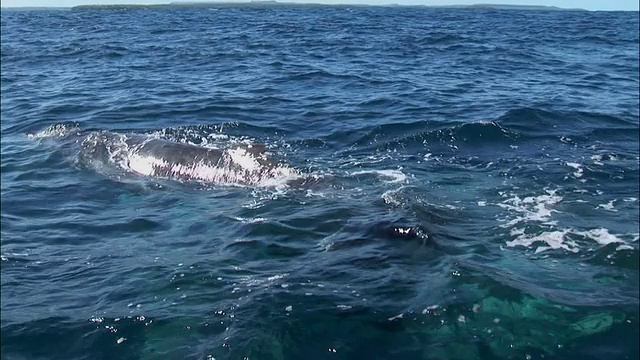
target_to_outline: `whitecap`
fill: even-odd
[[[578,252],[579,250],[576,243],[570,242],[564,242],[566,235],[570,233],[572,229],[565,229],[567,230],[549,231],[536,235],[521,234],[514,240],[506,242],[507,246],[512,247],[519,246],[530,247],[535,243],[541,242],[547,245],[536,248],[535,254],[550,249],[564,249],[571,252]]]
[[[610,211],[616,212],[619,211],[615,209],[613,204],[615,200],[612,200],[605,204],[600,204],[595,208],[601,208]]]
[[[567,162],[566,165],[576,170],[573,173],[574,177],[579,178],[580,178],[583,176],[584,170],[583,165],[576,163],[571,162]]]
[[[552,207],[563,200],[563,197],[557,195],[557,190],[545,190],[546,194],[537,196],[530,196],[522,198],[516,195],[504,201],[499,206],[507,210],[519,215],[501,227],[511,227],[521,222],[536,221],[551,225],[550,219],[553,213],[556,212]]]
[[[625,243],[625,241],[616,235],[609,233],[609,230],[605,228],[600,228],[582,232],[578,232],[576,233],[584,236],[588,237],[595,241],[601,245],[607,245],[613,243]]]
[[[33,134],[28,134],[27,137],[31,139],[45,138],[62,137],[67,136],[71,131],[78,130],[76,126],[67,125],[63,124],[57,124],[49,126],[45,129]]]

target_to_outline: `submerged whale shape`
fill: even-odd
[[[126,135],[108,132],[91,133],[82,142],[83,154],[94,162],[109,163],[140,175],[165,178],[183,181],[194,181],[221,184],[229,184],[263,186],[274,186],[297,180],[301,177],[301,173],[290,166],[276,162],[266,156],[264,145],[254,145],[238,144],[222,149],[211,148],[139,135]]]

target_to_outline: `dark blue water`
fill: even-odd
[[[639,284],[638,158],[639,127],[638,12],[552,12],[394,8],[267,8],[171,9],[2,12],[1,203],[1,354],[7,359],[638,359]],[[126,138],[140,136],[221,149],[243,143],[265,143],[269,156],[315,181],[304,184],[277,179],[252,185],[181,181],[131,172],[127,149],[115,142],[87,151],[87,139],[107,132]]]

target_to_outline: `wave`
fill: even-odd
[[[339,137],[343,141],[351,138],[350,149],[360,152],[369,150],[373,148],[390,150],[415,146],[423,148],[427,146],[449,145],[453,146],[464,145],[471,145],[475,146],[484,144],[489,145],[512,143],[519,140],[519,134],[493,121],[487,122],[483,121],[462,123],[423,121],[425,122],[401,123],[377,126],[367,131],[359,130],[353,130],[345,132],[335,133],[323,139],[326,142],[337,142]],[[419,131],[425,127],[432,129]]]
[[[620,44],[620,42],[619,41],[615,41],[610,37],[601,36],[597,35],[586,35],[574,40],[577,42],[584,42],[592,44],[603,45],[607,45],[614,46]]]
[[[295,81],[328,80],[349,80],[361,82],[364,82],[371,85],[391,83],[389,81],[376,79],[352,73],[335,73],[327,70],[319,69],[313,70],[301,71],[286,75],[286,76],[275,81]]]
[[[631,121],[610,115],[576,111],[552,111],[535,108],[516,108],[490,120],[460,122],[442,121],[422,121],[403,123],[393,123],[335,132],[320,139],[326,143],[335,143],[347,141],[350,149],[361,151],[376,149],[385,149],[390,150],[410,147],[455,146],[485,146],[510,145],[515,146],[529,142],[534,143],[543,139],[555,140],[572,139],[571,141],[585,140],[638,141],[638,126]],[[377,101],[388,101],[383,98]]]
[[[524,133],[529,132],[536,133],[544,131],[556,131],[555,128],[559,128],[563,130],[580,130],[578,126],[595,127],[600,127],[604,128],[613,125],[632,125],[633,122],[612,115],[575,110],[573,111],[557,111],[545,110],[538,108],[527,107],[509,110],[503,115],[499,117],[496,121],[507,126],[522,130]]]

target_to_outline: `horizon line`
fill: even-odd
[[[91,4],[81,4],[69,6],[15,6],[11,5],[7,6],[1,6],[0,8],[14,11],[22,9],[27,10],[72,10],[78,8],[87,9],[105,7],[163,7],[178,6],[187,7],[191,6],[195,7],[241,5],[266,6],[272,5],[283,6],[289,5],[294,6],[302,6],[307,5],[331,7],[334,6],[373,7],[409,7],[432,8],[467,8],[500,7],[506,10],[521,10],[578,11],[601,12],[639,12],[640,9],[614,10],[605,10],[577,8],[568,8],[550,5],[522,4],[499,4],[489,2],[469,4],[430,5],[428,4],[401,4],[392,2],[386,3],[352,3],[346,2],[326,3],[310,1],[303,1],[290,0],[281,2],[276,0],[248,0],[194,1],[195,0],[160,2],[149,2],[137,3],[134,1],[130,3],[113,3]]]
[[[370,4],[364,3],[350,3],[346,2],[342,3],[325,3],[310,1],[288,1],[266,0],[223,0],[199,1],[195,0],[189,1],[181,1],[159,2],[151,3],[147,2],[141,3],[109,3],[81,4],[70,6],[2,6],[2,8],[12,7],[15,8],[72,8],[80,6],[98,7],[101,6],[165,6],[170,5],[189,6],[225,4],[254,4],[258,5],[281,4],[303,5],[307,4],[312,5],[323,5],[328,6],[339,5],[385,7],[383,6],[390,6],[425,7],[466,7],[489,6],[512,7],[516,8],[521,7],[530,7],[547,8],[567,10],[588,10],[580,8],[567,8],[549,5],[523,4],[499,4],[487,2],[483,3],[465,4],[438,5],[416,4],[401,4],[392,2],[386,3],[374,3]]]
[[[381,3],[376,4],[358,3],[322,3],[310,1],[288,1],[266,0],[225,0],[217,1],[179,1],[148,3],[113,3],[91,4],[81,4],[70,6],[1,6],[2,9],[8,8],[17,9],[71,9],[79,7],[113,7],[119,6],[123,7],[130,6],[143,7],[147,6],[151,7],[156,6],[194,6],[242,4],[267,5],[273,4],[288,5],[306,5],[335,6],[377,7],[426,7],[449,8],[463,8],[485,6],[489,6],[515,8],[522,8],[533,7],[543,9],[594,11],[638,11],[636,10],[591,10],[580,8],[565,8],[556,6],[527,4],[502,4],[486,3],[464,4],[438,5],[417,4]]]

